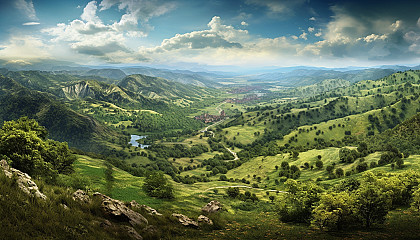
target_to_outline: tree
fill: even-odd
[[[322,169],[323,167],[323,161],[319,160],[317,160],[315,164],[318,169]]]
[[[165,199],[170,199],[174,198],[174,191],[172,186],[165,177],[163,173],[161,172],[156,171],[146,176],[145,181],[143,185],[143,190],[150,196]]]
[[[410,210],[418,214],[420,214],[420,187],[415,191],[413,193],[412,200]]]
[[[226,189],[226,193],[229,197],[234,198],[236,198],[239,194],[239,188],[235,187],[231,188],[233,187],[230,187]]]
[[[390,197],[375,186],[369,183],[365,183],[356,191],[355,198],[356,202],[355,207],[358,218],[362,220],[366,228],[368,228],[375,222],[379,223],[383,223],[391,205]]]
[[[269,199],[271,200],[272,204],[275,199],[275,197],[276,196],[272,195],[270,197],[269,195]]]
[[[313,211],[313,217],[312,224],[322,229],[327,229],[329,230],[336,229],[340,230],[344,224],[349,223],[354,221],[354,214],[353,216],[355,199],[349,192],[341,192],[337,193],[333,191],[332,193],[328,193],[321,196],[319,204]]]
[[[335,171],[335,173],[337,177],[341,177],[344,176],[344,170],[341,168],[337,168]]]
[[[0,158],[6,159],[11,166],[20,170],[32,176],[40,176],[44,177],[48,180],[54,180],[58,173],[67,174],[73,172],[72,164],[75,160],[75,156],[71,154],[67,144],[47,139],[47,133],[46,129],[38,124],[35,120],[23,117],[17,120],[5,122],[0,131]]]
[[[399,169],[403,168],[404,164],[404,160],[401,158],[399,158],[396,160],[396,164]]]

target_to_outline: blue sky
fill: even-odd
[[[161,65],[189,69],[199,67],[210,69],[222,66],[231,66],[248,68],[296,66],[301,65],[331,67],[360,66],[370,66],[390,64],[420,64],[420,1],[327,1],[305,0],[232,0],[228,1],[178,0],[171,1],[153,0],[101,0],[93,1],[71,0],[56,1],[42,0],[0,0],[0,58],[10,62],[28,64],[45,59],[67,61],[89,65],[107,64],[146,65]]]

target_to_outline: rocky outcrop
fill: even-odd
[[[201,224],[213,225],[213,221],[207,217],[203,215],[200,215],[197,220],[198,223]]]
[[[129,222],[133,226],[144,226],[148,224],[148,220],[141,215],[141,214],[134,211],[129,208],[122,202],[118,200],[113,199],[103,194],[96,192],[93,197],[100,197],[102,201],[101,204],[101,208],[108,217],[117,221],[125,222]]]
[[[212,213],[217,212],[223,209],[222,208],[222,207],[220,202],[216,201],[212,201],[207,204],[207,205],[202,208],[202,211],[206,213]]]
[[[158,212],[154,209],[146,205],[141,205],[134,200],[132,200],[129,204],[130,207],[134,209],[141,209],[148,213],[147,214],[151,215],[162,216],[162,214]]]
[[[78,201],[82,203],[86,203],[86,204],[91,202],[91,200],[88,194],[82,190],[78,189],[77,191],[73,193],[72,197],[74,201]]]
[[[1,169],[7,177],[11,178],[15,175],[17,177],[16,181],[19,188],[25,193],[32,196],[45,200],[48,197],[41,192],[40,192],[38,187],[36,183],[35,182],[31,180],[31,178],[28,174],[24,173],[19,170],[9,167],[8,162],[7,164],[6,160],[1,160],[0,163],[0,167]]]
[[[129,226],[122,226],[122,230],[123,228],[131,238],[137,240],[143,240],[143,238],[133,227]]]
[[[83,81],[80,82],[70,86],[64,87],[62,88],[62,92],[60,95],[60,97],[64,97],[71,100],[74,99],[80,98],[93,97],[95,96],[95,92],[89,86],[87,82]]]
[[[198,224],[197,222],[182,214],[173,213],[172,216],[176,218],[177,218],[178,222],[179,222],[183,225],[189,227],[198,228]]]

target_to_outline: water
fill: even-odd
[[[147,137],[147,136],[131,135],[131,138],[129,144],[130,144],[135,147],[139,147],[143,149],[150,146],[151,145],[147,145],[139,144],[137,141],[137,140],[142,139]]]

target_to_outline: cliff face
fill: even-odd
[[[93,97],[95,96],[95,92],[93,90],[88,84],[88,83],[83,81],[76,84],[62,88],[62,92],[61,97],[64,97],[70,100],[76,99],[79,98]]]

